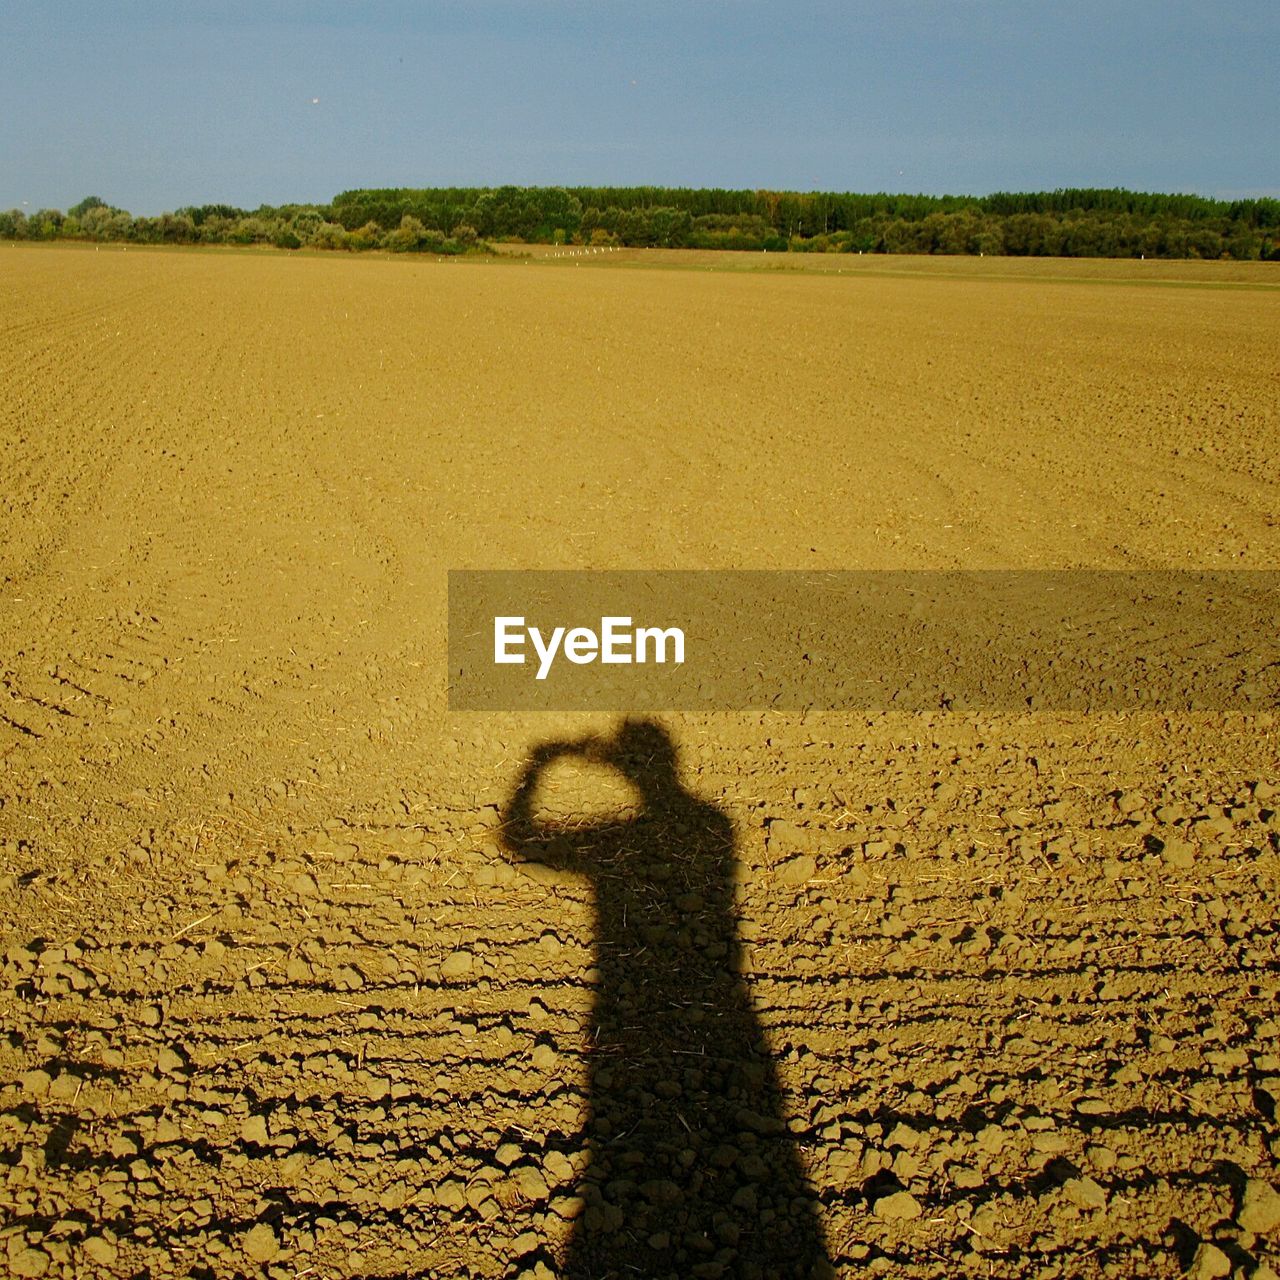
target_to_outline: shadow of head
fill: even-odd
[[[634,785],[647,806],[656,807],[684,795],[678,776],[678,759],[675,745],[667,731],[651,720],[625,720],[611,739],[594,740],[586,758],[612,767]]]

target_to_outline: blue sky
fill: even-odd
[[[90,192],[139,214],[217,200],[243,205],[326,199],[348,187],[516,184],[637,184],[973,193],[1079,186],[1195,191],[1211,195],[1280,194],[1280,94],[1277,89],[1280,7],[1274,0],[1162,0],[851,0],[845,4],[548,2],[448,3],[315,0],[83,3],[0,2],[0,206],[66,207]]]

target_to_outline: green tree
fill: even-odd
[[[89,195],[67,210],[69,216],[82,221],[85,214],[94,209],[108,209],[109,207],[106,202],[96,195]]]

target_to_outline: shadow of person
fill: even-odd
[[[576,1221],[562,1273],[569,1280],[605,1280],[609,1277],[806,1279],[829,1274],[817,1203],[803,1173],[783,1115],[781,1091],[743,978],[733,899],[734,833],[730,819],[680,786],[674,744],[653,721],[626,721],[612,738],[546,743],[535,749],[504,813],[504,842],[514,856],[582,874],[592,883],[596,910],[595,952],[599,979],[590,1032],[586,1167],[580,1191],[586,1207]],[[541,822],[534,816],[535,794],[549,765],[566,757],[614,768],[635,786],[642,805],[634,818],[588,825]]]

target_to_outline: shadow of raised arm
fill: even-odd
[[[558,760],[575,757],[586,760],[598,760],[600,753],[600,742],[591,736],[575,741],[554,741],[542,744],[531,753],[528,763],[502,815],[501,838],[506,850],[520,860],[543,863],[564,870],[579,869],[583,851],[590,838],[574,840],[572,829],[560,825],[540,823],[534,815],[535,797],[545,769]]]

